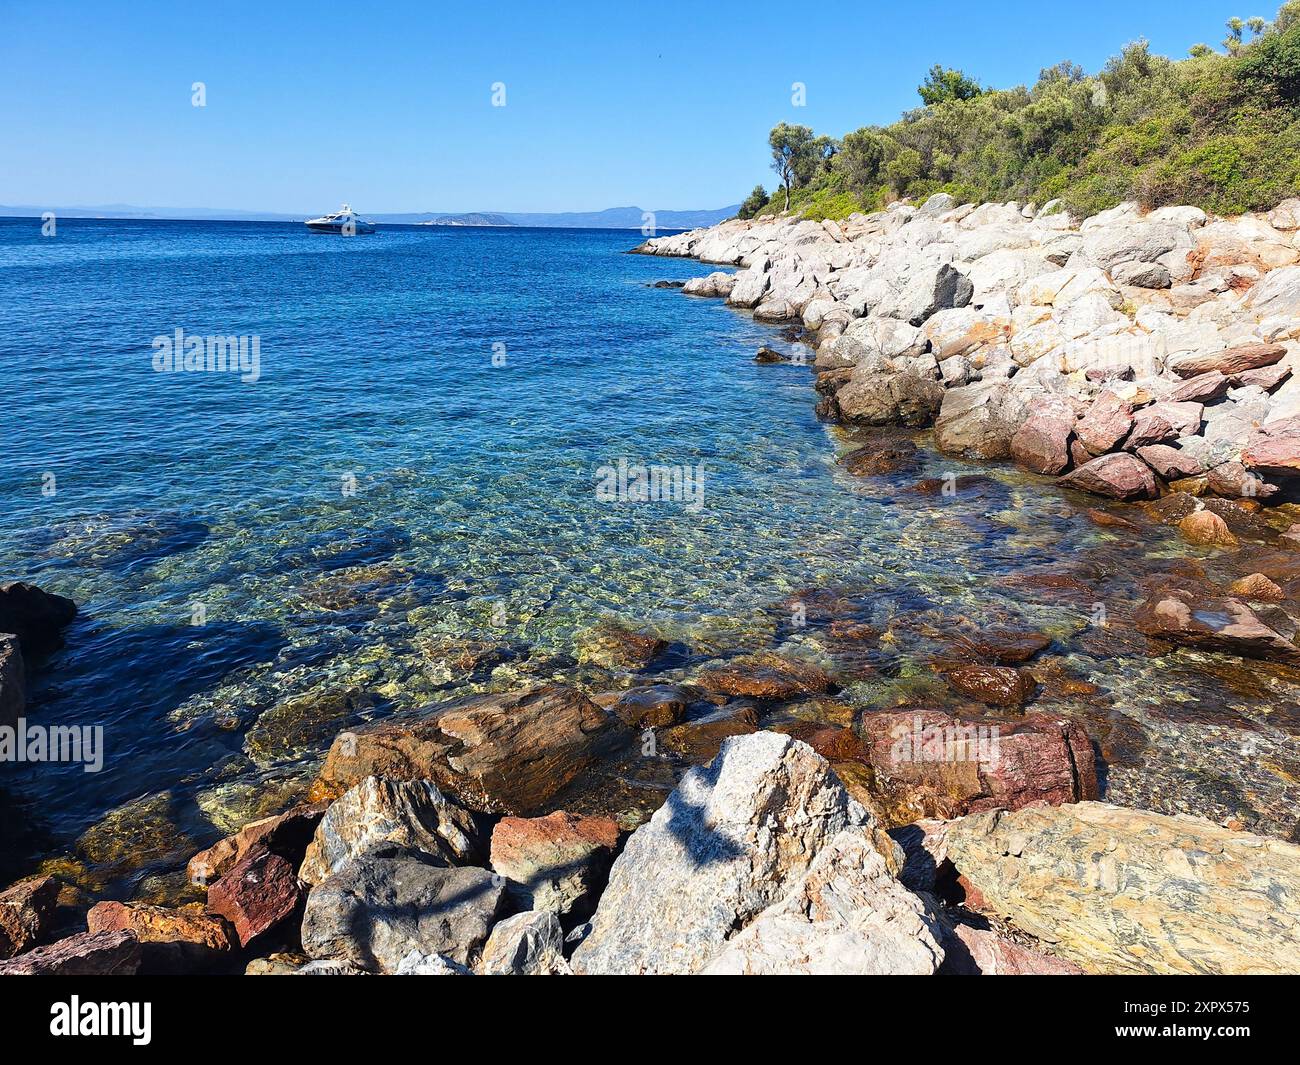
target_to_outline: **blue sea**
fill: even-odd
[[[642,237],[619,231],[393,227],[347,240],[280,223],[59,220],[56,236],[42,236],[39,219],[0,220],[0,282],[7,317],[0,344],[7,398],[0,424],[0,578],[30,580],[81,605],[62,651],[31,666],[30,721],[104,727],[105,766],[0,766],[0,786],[25,813],[20,861],[102,861],[105,833],[135,841],[134,891],[176,866],[163,858],[300,799],[332,735],[350,724],[468,693],[562,677],[606,689],[633,681],[582,652],[587,633],[605,618],[656,632],[674,645],[662,675],[682,677],[712,656],[780,645],[818,657],[817,634],[788,625],[788,601],[819,589],[852,589],[874,625],[913,633],[886,667],[849,685],[842,699],[861,707],[941,704],[950,697],[931,666],[933,630],[1017,623],[1051,633],[1059,669],[1098,685],[1101,698],[1045,697],[1045,708],[1137,730],[1142,758],[1109,770],[1112,797],[1224,817],[1243,811],[1264,830],[1281,831],[1294,797],[1283,780],[1230,766],[1204,752],[1205,730],[1263,715],[1279,690],[1209,692],[1194,662],[1077,642],[1093,609],[1006,578],[1086,564],[1119,611],[1140,597],[1131,580],[1135,560],[1183,553],[1160,532],[1137,545],[1082,518],[1081,507],[1040,478],[953,462],[923,448],[921,466],[898,476],[855,480],[835,463],[853,440],[814,417],[813,373],[805,366],[755,364],[759,345],[799,351],[775,330],[715,302],[652,286],[710,272],[704,264],[626,254]],[[700,480],[698,500],[606,498],[602,470],[650,463]],[[180,335],[242,338],[256,371],[169,370],[159,355]],[[510,649],[492,669],[457,670],[447,649],[489,643]],[[984,472],[989,479],[952,497],[912,490],[920,477]],[[1160,710],[1167,696],[1183,709],[1174,719]]]

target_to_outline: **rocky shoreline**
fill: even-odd
[[[1300,966],[1300,849],[1294,824],[1140,809],[1112,800],[1117,774],[1154,743],[1073,669],[1063,645],[1082,644],[1102,663],[1147,641],[1242,690],[1270,692],[1300,661],[1300,510],[1291,501],[1300,464],[1300,249],[1300,203],[1248,219],[1210,219],[1193,209],[1117,210],[1075,226],[1067,216],[1013,205],[961,206],[939,198],[841,222],[743,221],[647,242],[638,251],[742,267],[685,282],[686,295],[722,297],[810,345],[821,416],[843,424],[857,445],[840,462],[853,478],[917,478],[919,430],[955,462],[953,473],[902,488],[912,499],[985,492],[991,508],[1010,506],[990,478],[959,463],[1005,460],[1079,495],[1082,518],[1118,538],[1175,529],[1187,553],[1125,578],[1141,590],[1132,610],[1112,603],[1113,624],[1070,633],[936,616],[920,604],[882,620],[867,589],[812,587],[775,605],[772,646],[682,655],[657,633],[606,622],[574,650],[619,683],[529,682],[354,723],[335,735],[305,794],[187,856],[188,897],[116,897],[106,875],[125,849],[175,851],[177,833],[149,798],[109,816],[78,844],[79,863],[54,861],[0,893],[0,975],[63,973],[433,974],[804,973],[1010,974],[1295,972]],[[76,614],[76,605],[26,584],[0,585],[0,672],[0,727],[24,715],[23,655],[39,661]],[[1034,569],[1007,576],[1088,612],[1109,574]],[[1281,706],[1259,742],[1293,743],[1296,724]],[[903,648],[929,657],[932,684],[899,674]],[[453,651],[471,667],[494,660],[492,648],[467,642]],[[889,683],[889,699],[864,706],[856,686]],[[801,361],[773,346],[758,362]]]

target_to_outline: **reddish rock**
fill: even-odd
[[[1170,395],[1170,400],[1177,402],[1192,402],[1205,403],[1224,397],[1232,383],[1232,379],[1217,370],[1192,377],[1177,387]]]
[[[1279,487],[1264,480],[1261,474],[1248,471],[1241,462],[1231,461],[1219,465],[1207,472],[1206,481],[1208,489],[1216,495],[1229,499],[1267,499],[1279,492]]]
[[[1037,680],[1025,671],[1013,668],[975,664],[968,664],[947,669],[943,675],[953,689],[962,695],[993,706],[1020,707],[1031,699],[1037,688]]]
[[[1072,439],[1069,446],[1070,456],[1070,464],[1075,467],[1083,465],[1090,461],[1094,457],[1087,449],[1077,438]]]
[[[1293,641],[1293,633],[1283,633],[1272,627],[1244,602],[1232,597],[1200,597],[1184,589],[1169,589],[1156,592],[1136,610],[1134,617],[1135,627],[1142,633],[1177,645],[1253,658],[1280,661],[1293,664],[1300,663],[1300,649]]]
[[[1109,454],[1093,460],[1078,468],[1063,478],[1060,483],[1064,486],[1121,500],[1152,499],[1159,495],[1154,475],[1150,468],[1138,458],[1129,454]]]
[[[928,710],[863,713],[857,725],[872,772],[871,786],[874,807],[891,827],[927,818],[949,819],[990,809],[1015,809],[1041,800],[1054,805],[1098,797],[1095,757],[1087,733],[1075,723],[1033,713],[1013,722],[990,719],[963,720],[945,712]]]
[[[1074,431],[1079,441],[1091,455],[1102,455],[1117,447],[1131,430],[1133,418],[1133,407],[1110,391],[1104,391],[1095,400],[1082,419],[1075,424]]]
[[[11,960],[0,962],[0,975],[14,975],[117,976],[138,974],[141,964],[141,946],[134,933],[124,930],[81,933],[46,946],[37,947]]]
[[[848,619],[836,619],[830,623],[828,630],[829,634],[836,639],[857,642],[877,642],[881,635],[880,629],[868,624]]]
[[[327,807],[325,803],[298,806],[282,814],[254,821],[190,858],[187,869],[191,882],[201,886],[211,884],[237,863],[256,846],[262,846],[286,859],[297,868]]]
[[[1125,449],[1135,450],[1152,445],[1159,444],[1177,438],[1180,434],[1167,418],[1153,408],[1140,410],[1134,417],[1132,429],[1124,444]]]
[[[1282,344],[1252,343],[1212,353],[1195,353],[1174,357],[1168,367],[1179,376],[1185,379],[1216,371],[1230,376],[1254,369],[1275,364],[1285,357],[1287,350]]]
[[[619,839],[618,824],[609,818],[575,816],[563,810],[541,818],[503,818],[493,830],[490,863],[493,871],[510,881],[506,891],[525,910],[550,911],[576,924],[590,915],[607,877]]]
[[[146,974],[181,974],[208,968],[226,958],[234,948],[235,938],[230,927],[222,917],[206,913],[172,909],[156,906],[105,901],[95,905],[87,914],[88,930],[92,932],[131,931],[141,943],[142,971]]]
[[[1029,416],[1012,437],[1010,446],[1012,457],[1023,467],[1039,474],[1058,475],[1068,468],[1070,461],[1070,442],[1076,420],[1073,409],[1063,399],[1054,398],[1037,401],[1031,407]]]
[[[208,890],[207,908],[210,912],[225,918],[233,926],[240,945],[245,947],[256,937],[272,929],[293,914],[304,896],[304,888],[292,864],[284,858],[260,846],[249,852]]]
[[[682,721],[691,703],[701,697],[703,692],[688,685],[658,684],[632,688],[621,694],[611,707],[612,712],[625,724],[633,728],[666,727]]]
[[[1282,435],[1278,436],[1259,436],[1252,439],[1242,454],[1242,465],[1264,476],[1300,476],[1300,435]]]
[[[44,876],[25,880],[15,884],[0,893],[0,959],[10,958],[28,949],[38,942],[46,932],[57,905],[61,884],[52,877]]]
[[[979,929],[959,923],[944,936],[945,960],[939,971],[940,975],[1085,975],[1084,970],[1069,961],[1051,956],[1002,936],[990,929]]]
[[[768,700],[782,700],[805,694],[826,693],[836,687],[826,672],[814,664],[769,652],[761,652],[742,656],[703,670],[697,682],[705,690],[731,696],[742,696]]]
[[[1279,363],[1270,366],[1249,370],[1236,375],[1232,380],[1237,385],[1242,387],[1257,386],[1270,393],[1289,378],[1292,373],[1290,368]]]
[[[443,793],[474,811],[518,815],[532,814],[588,768],[604,747],[612,721],[598,705],[570,686],[551,684],[512,693],[478,696],[437,705],[426,711],[402,714],[338,735],[331,747],[311,797],[318,799],[336,797],[369,775],[402,780],[431,779]]]
[[[1157,418],[1166,422],[1172,427],[1176,438],[1192,437],[1198,434],[1204,417],[1204,405],[1198,402],[1180,402],[1162,401],[1145,408],[1135,416],[1135,426],[1145,416],[1153,419]]]
[[[1229,592],[1244,599],[1262,602],[1281,602],[1287,597],[1279,586],[1262,573],[1253,573],[1234,581],[1229,587]]]
[[[1167,444],[1159,443],[1137,447],[1137,455],[1160,476],[1169,481],[1195,476],[1203,472],[1205,468],[1201,460],[1192,453]]]

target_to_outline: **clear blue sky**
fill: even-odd
[[[1055,4],[1037,0],[967,0],[924,4],[711,2],[514,3],[508,0],[338,5],[315,3],[71,3],[0,0],[4,41],[0,54],[0,204],[198,206],[297,212],[331,208],[346,198],[363,211],[588,210],[633,204],[647,209],[714,208],[739,201],[758,180],[772,187],[765,138],[773,123],[793,120],[836,135],[865,124],[889,121],[919,102],[914,89],[932,62],[956,66],[998,88],[1034,80],[1040,68],[1068,58],[1093,71],[1126,42],[1145,35],[1157,51],[1181,57],[1195,41],[1219,44],[1227,16],[1273,15],[1278,0],[1235,10],[1232,0],[1109,0]],[[206,82],[207,107],[191,107],[191,83]],[[807,107],[791,107],[791,83],[807,84]],[[505,82],[507,107],[491,107],[490,86]]]

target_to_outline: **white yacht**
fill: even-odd
[[[348,204],[343,204],[339,211],[306,221],[306,226],[313,232],[335,233],[344,235],[373,234],[376,230],[375,225],[360,218]]]

